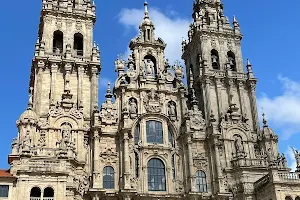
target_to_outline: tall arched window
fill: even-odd
[[[63,53],[63,32],[62,32],[58,30],[54,32],[53,37],[53,53],[54,53],[58,54]]]
[[[159,159],[153,158],[155,159],[151,159],[148,163],[148,190],[151,191],[166,191],[166,181],[165,170],[165,166],[163,162]]]
[[[163,134],[162,123],[158,121],[147,121],[146,123],[146,127],[147,143],[154,143],[163,144]]]
[[[104,166],[103,173],[103,188],[106,189],[114,189],[115,185],[114,187],[114,171],[113,167],[109,166],[105,167]]]
[[[79,33],[76,33],[74,36],[74,50],[76,51],[76,55],[83,56],[83,35]]]
[[[49,200],[54,198],[54,190],[52,188],[48,187],[44,189],[43,199],[44,199],[47,200],[45,199]]]
[[[41,189],[37,187],[33,187],[31,190],[30,195],[30,200],[36,200],[37,198],[41,198]]]
[[[230,50],[227,54],[228,58],[228,63],[229,61],[230,68],[232,71],[236,71],[236,63],[235,54],[231,51]]]
[[[205,172],[200,170],[201,171],[197,171],[196,174],[196,187],[198,192],[205,193],[207,192],[207,185],[206,176]]]
[[[212,65],[213,69],[220,69],[219,58],[218,50],[217,52],[214,48],[211,52],[211,57]]]

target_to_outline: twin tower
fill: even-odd
[[[144,17],[139,27],[140,34],[129,43],[131,53],[127,60],[117,59],[115,64],[118,77],[113,88],[109,84],[103,105],[98,106],[98,84],[101,67],[99,46],[93,42],[93,28],[96,21],[95,4],[89,0],[43,0],[38,36],[31,71],[29,90],[30,96],[28,107],[17,122],[18,136],[12,142],[12,152],[9,156],[10,172],[16,178],[13,188],[13,199],[48,200],[60,200],[145,199],[187,199],[258,200],[259,191],[256,187],[257,182],[272,170],[288,172],[285,156],[278,156],[277,142],[278,138],[265,122],[262,130],[259,125],[256,101],[255,88],[257,81],[253,74],[251,63],[247,62],[245,72],[242,58],[240,25],[234,17],[232,25],[224,14],[222,0],[195,0],[193,7],[193,19],[188,34],[188,39],[182,41],[182,58],[185,62],[188,85],[184,84],[184,67],[176,63],[171,65],[163,54],[166,46],[162,38],[155,37],[155,27],[149,16],[147,3],[145,3]]]

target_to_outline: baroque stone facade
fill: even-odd
[[[262,129],[259,124],[255,92],[257,80],[252,72],[252,66],[248,60],[245,73],[242,59],[241,44],[242,37],[238,21],[234,18],[232,26],[223,12],[223,3],[219,0],[195,0],[193,7],[193,22],[188,33],[188,40],[182,40],[182,58],[185,62],[188,86],[184,85],[184,67],[177,62],[171,65],[164,55],[166,43],[154,34],[155,27],[149,16],[147,1],[145,5],[144,17],[139,27],[141,33],[129,43],[131,53],[127,59],[118,58],[115,62],[115,67],[118,77],[112,89],[109,83],[105,97],[105,102],[98,108],[98,81],[101,68],[99,47],[93,41],[93,27],[96,21],[95,5],[88,0],[43,0],[39,33],[31,70],[28,107],[17,122],[18,137],[13,140],[11,153],[9,157],[10,171],[9,181],[11,199],[50,200],[155,199],[181,199],[242,200],[267,200],[300,199],[300,153],[294,150],[297,161],[297,173],[290,172],[284,155],[278,152],[278,137],[268,126],[264,118]]]

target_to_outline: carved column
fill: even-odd
[[[78,102],[77,102],[79,107],[83,107],[83,95],[82,91],[83,85],[83,81],[84,67],[82,66],[78,66],[78,89],[77,93],[78,92],[77,96],[78,98]]]
[[[54,100],[56,100],[55,95],[56,97],[56,78],[58,67],[57,63],[52,63],[51,68],[51,95],[50,100],[51,104],[57,101]]]
[[[249,83],[250,91],[250,96],[251,106],[253,122],[254,127],[257,131],[260,130],[259,126],[258,113],[257,109],[256,94],[256,81],[255,83],[254,81]]]
[[[42,112],[42,107],[41,100],[43,96],[42,88],[43,84],[43,72],[45,68],[45,64],[44,61],[39,61],[37,65],[37,72],[36,77],[37,75],[37,81],[35,91],[36,97],[34,98],[36,103],[37,103],[37,114],[40,114],[41,110]]]
[[[211,109],[211,106],[210,90],[210,77],[205,77],[204,84],[205,82],[205,88],[206,104],[206,109],[207,111],[206,118],[207,122],[210,118],[211,112],[212,107]]]
[[[94,65],[91,70],[92,75],[91,80],[91,106],[90,111],[92,115],[93,111],[93,110],[96,105],[97,107],[98,101],[97,103],[98,95],[98,86],[97,88],[98,81],[97,83],[98,70]]]
[[[100,188],[100,181],[99,177],[100,173],[100,158],[99,160],[100,154],[99,150],[100,146],[100,139],[99,135],[98,130],[94,130],[94,134],[93,138],[94,142],[94,146],[93,165],[93,188]]]
[[[192,145],[191,136],[190,138],[189,136],[187,145],[188,151],[188,155],[189,171],[190,175],[189,173],[189,178],[190,188],[192,192],[196,192],[195,181],[194,179],[195,175],[194,173],[193,175],[194,170],[193,169],[193,162],[192,149]]]
[[[244,103],[244,91],[243,87],[244,83],[242,81],[238,81],[238,89],[239,93],[240,107],[242,116],[245,116],[243,115],[247,114],[247,112],[245,108],[243,107]]]
[[[124,180],[125,178],[124,183],[124,189],[130,189],[130,168],[129,151],[129,137],[127,132],[125,132],[124,135]]]
[[[219,118],[221,118],[221,114],[223,113],[223,108],[222,93],[222,87],[221,83],[222,85],[221,79],[216,79],[216,88],[217,92],[218,104]]]
[[[65,66],[65,80],[64,91],[66,92],[70,92],[70,86],[69,88],[70,84],[70,75],[72,67],[70,63],[66,63]]]

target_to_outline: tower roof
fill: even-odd
[[[154,25],[149,16],[148,7],[148,3],[146,0],[144,3],[144,17],[142,22],[140,26],[140,30],[141,29],[146,26],[154,26]]]

